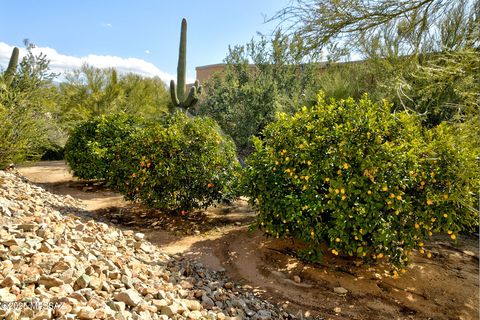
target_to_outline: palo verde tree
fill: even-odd
[[[480,39],[480,0],[422,0],[404,1],[384,0],[372,1],[350,0],[297,0],[270,19],[280,21],[280,25],[291,35],[300,36],[305,42],[305,52],[309,52],[326,49],[331,53],[355,52],[360,55],[373,73],[372,81],[374,89],[369,92],[370,96],[378,100],[386,98],[394,102],[394,109],[412,111],[424,115],[425,123],[430,126],[435,125],[445,120],[463,119],[478,115],[478,105],[472,105],[470,100],[464,100],[466,87],[471,93],[478,90],[478,71],[473,62],[478,60]],[[444,88],[445,81],[452,84],[439,96],[432,91],[423,88]],[[460,81],[460,73],[466,80]]]
[[[360,40],[366,37],[374,37],[383,32],[382,29],[386,26],[403,34],[405,42],[401,49],[404,54],[431,49],[435,49],[431,44],[432,37],[437,39],[437,45],[457,46],[463,40],[457,39],[463,32],[474,32],[474,26],[479,7],[479,0],[414,0],[408,1],[386,0],[369,1],[361,0],[294,0],[291,5],[280,11],[270,19],[280,21],[283,27],[287,26],[289,32],[301,36],[305,42],[305,49],[309,51],[319,48],[323,48],[331,44],[338,44],[351,49],[357,47]],[[458,27],[457,32],[447,34],[443,31],[439,33],[439,21]],[[455,11],[466,13],[452,18],[451,13]],[[469,21],[463,20],[468,14],[473,19]]]

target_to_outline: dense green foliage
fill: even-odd
[[[314,89],[319,70],[323,66],[314,60],[310,63],[304,64],[299,55],[302,45],[301,39],[290,39],[278,33],[273,40],[262,38],[259,42],[251,41],[247,46],[238,46],[230,50],[229,54],[226,59],[226,69],[208,82],[204,84],[206,94],[199,107],[200,114],[209,116],[216,120],[224,131],[234,139],[239,155],[243,158],[251,152],[252,148],[250,138],[259,134],[264,127],[275,119],[278,112],[294,113],[298,105],[313,99],[318,88]],[[248,64],[251,60],[255,65]]]
[[[14,51],[8,69],[0,77],[0,170],[9,164],[38,159],[41,155],[52,143],[51,138],[56,134],[56,124],[52,122],[52,116],[48,111],[49,102],[51,94],[53,74],[48,72],[48,66],[49,62],[44,55],[34,55],[32,48],[29,44],[26,55],[22,59],[18,66],[14,60],[18,59],[18,49]]]
[[[58,105],[58,114],[60,115],[62,124],[67,128],[76,124],[77,122],[87,120],[93,117],[113,113],[124,112],[128,114],[139,115],[148,118],[156,118],[160,114],[168,112],[169,102],[168,92],[162,80],[158,78],[145,78],[132,74],[123,75],[119,77],[114,69],[100,69],[85,65],[68,75],[65,82],[60,85],[61,100]]]
[[[65,158],[75,176],[84,179],[107,179],[113,170],[112,163],[115,157],[115,150],[134,130],[136,126],[136,122],[134,118],[125,114],[113,114],[109,115],[103,115],[81,123],[72,130],[65,146]]]
[[[350,52],[361,57],[365,64],[369,81],[367,87],[361,83],[344,78],[338,83],[343,87],[347,83],[351,91],[358,87],[376,101],[386,99],[393,102],[393,109],[397,111],[406,110],[424,115],[423,122],[426,126],[434,126],[444,121],[456,121],[478,115],[478,98],[470,99],[480,91],[479,65],[480,25],[480,0],[416,0],[405,2],[390,0],[371,1],[297,0],[271,18],[280,21],[280,25],[287,28],[291,37],[301,37],[304,41],[304,54],[309,54],[327,49],[330,55],[335,56],[339,53],[348,59]],[[356,78],[366,70],[359,69],[351,73]]]
[[[306,242],[310,247],[304,254],[306,259],[315,260],[320,256],[320,245],[326,242],[331,253],[354,256],[367,260],[387,257],[392,264],[401,265],[407,261],[411,250],[417,248],[423,250],[424,240],[434,232],[449,232],[454,239],[458,232],[476,226],[479,210],[474,208],[480,179],[478,162],[479,144],[466,138],[456,139],[455,133],[466,128],[455,128],[444,124],[430,131],[421,126],[418,117],[402,113],[392,114],[388,103],[374,104],[366,96],[357,102],[352,99],[326,102],[322,93],[313,108],[305,107],[293,116],[281,115],[278,121],[267,126],[262,133],[263,139],[255,138],[255,151],[248,160],[246,180],[251,198],[257,206],[259,212],[258,225],[271,235],[278,237],[294,237]]]
[[[145,204],[152,207],[184,213],[196,208],[205,208],[217,201],[232,197],[237,176],[238,163],[235,156],[235,148],[233,142],[221,133],[220,129],[216,123],[210,119],[204,118],[195,118],[191,119],[181,113],[168,116],[160,123],[154,123],[144,128],[137,130],[116,148],[116,155],[112,165],[113,170],[110,179],[112,185],[122,193],[127,199],[140,201]]]
[[[219,200],[230,200],[236,195],[239,164],[235,156],[235,147],[232,141],[223,134],[218,126],[213,120],[206,118],[197,118],[191,119],[180,112],[153,122],[139,121],[126,114],[115,114],[97,117],[79,124],[71,133],[65,147],[65,157],[74,175],[83,179],[101,179],[120,192],[129,200],[139,201],[149,206],[170,211],[188,211],[197,208],[204,208]]]

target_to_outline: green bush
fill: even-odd
[[[73,172],[74,176],[84,179],[107,179],[112,168],[112,163],[115,153],[115,148],[125,140],[133,131],[136,126],[136,120],[131,116],[124,114],[113,114],[106,116],[100,116],[83,122],[74,128],[69,137],[65,146],[64,152],[65,158]]]
[[[277,237],[292,237],[303,240],[309,248],[299,254],[314,262],[321,257],[320,245],[326,243],[330,252],[335,255],[353,256],[365,260],[387,258],[392,265],[400,266],[406,263],[412,249],[424,250],[424,240],[434,232],[448,232],[454,239],[459,231],[470,228],[477,218],[479,212],[474,210],[475,196],[472,192],[478,185],[478,163],[475,159],[475,151],[466,144],[456,145],[451,134],[443,127],[424,133],[418,118],[403,113],[390,114],[391,105],[386,102],[380,105],[372,103],[366,96],[358,101],[351,99],[325,102],[323,94],[319,94],[316,106],[303,109],[293,116],[280,115],[278,121],[267,126],[263,133],[263,138],[254,140],[255,151],[247,161],[246,184],[249,195],[258,208],[258,227],[263,228],[267,234]],[[456,183],[458,175],[462,175],[461,183]]]
[[[166,117],[163,122],[150,125],[143,129],[138,129],[119,146],[116,157],[112,165],[114,169],[110,178],[113,186],[123,193],[127,199],[142,202],[148,206],[165,210],[186,212],[196,208],[204,208],[216,201],[232,196],[237,172],[239,166],[235,154],[235,147],[232,141],[222,134],[217,124],[213,120],[206,118],[197,118],[189,119],[184,114],[178,113]]]
[[[12,163],[19,163],[38,160],[41,156],[44,149],[50,145],[49,136],[52,127],[56,127],[56,123],[48,116],[49,110],[47,106],[50,102],[47,93],[55,88],[52,83],[53,75],[48,70],[48,62],[44,55],[34,56],[29,46],[26,53],[18,67],[13,64],[10,73],[0,71],[0,170]]]

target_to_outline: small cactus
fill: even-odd
[[[190,89],[187,96],[185,98],[186,84],[186,44],[187,22],[185,18],[183,18],[181,26],[181,33],[179,49],[179,57],[177,71],[177,85],[175,85],[175,81],[171,80],[170,84],[170,88],[171,98],[174,106],[181,109],[186,112],[194,106],[198,101],[202,88],[199,84],[197,79],[194,84]]]
[[[7,84],[10,84],[13,79],[14,76],[17,68],[19,55],[19,49],[16,47],[14,47],[8,66],[4,74],[4,78]]]

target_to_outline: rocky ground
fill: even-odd
[[[293,316],[227,279],[222,271],[210,271],[201,264],[178,254],[167,254],[144,238],[144,234],[130,230],[122,230],[114,226],[92,220],[85,212],[80,202],[69,196],[56,195],[30,183],[24,178],[12,172],[0,171],[0,319],[219,319],[287,319]]]
[[[249,226],[255,217],[253,209],[243,200],[176,217],[122,200],[121,196],[100,183],[74,179],[63,161],[47,161],[17,168],[31,183],[0,171],[0,283],[0,301],[12,300],[24,302],[0,304],[0,319],[6,319],[6,309],[10,310],[8,319],[16,319],[23,312],[23,319],[77,318],[81,309],[83,318],[93,317],[128,318],[128,313],[122,312],[124,306],[133,319],[159,318],[171,306],[178,307],[176,318],[198,317],[209,318],[279,319],[284,318],[339,320],[347,319],[360,320],[432,320],[468,320],[479,319],[479,247],[478,234],[460,234],[454,242],[447,234],[436,234],[426,245],[432,254],[430,258],[417,252],[413,256],[406,273],[394,280],[381,265],[359,266],[352,259],[326,254],[321,264],[305,264],[296,257],[296,242],[289,240],[266,238],[260,230],[250,231]],[[140,300],[136,306],[121,303],[122,296],[136,299],[135,292],[128,289],[134,289]],[[27,304],[28,300],[45,302]],[[77,280],[85,274],[90,278]],[[98,305],[109,305],[109,310]],[[63,282],[45,276],[54,276]]]

